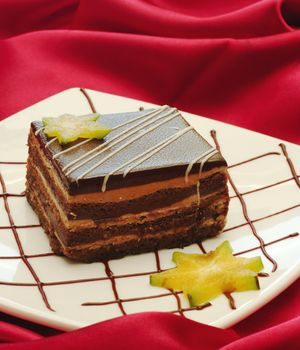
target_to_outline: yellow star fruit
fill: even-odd
[[[65,114],[56,118],[52,117],[44,118],[42,119],[44,127],[45,127],[44,132],[48,137],[57,137],[60,144],[66,144],[74,141],[80,138],[92,138],[101,139],[105,137],[112,129],[98,122],[98,118],[99,118],[101,114],[95,113],[90,115],[82,116],[76,116],[68,114]]]
[[[232,249],[228,241],[225,241],[213,251],[206,254],[189,254],[181,252],[173,252],[172,261],[176,264],[176,268],[164,271],[160,273],[150,275],[150,284],[153,286],[162,287],[176,291],[182,291],[188,299],[191,306],[197,306],[209,301],[223,293],[227,293],[259,289],[259,282],[256,274],[263,269],[263,264],[260,257],[248,258],[235,257],[232,253]]]

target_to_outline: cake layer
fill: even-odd
[[[46,205],[40,201],[38,194],[32,190],[27,193],[27,199],[39,216],[42,225],[49,238],[52,249],[57,254],[62,254],[71,258],[85,262],[101,261],[109,259],[120,258],[129,254],[137,254],[167,248],[183,247],[188,245],[216,235],[222,230],[225,224],[226,209],[223,214],[216,217],[215,216],[205,220],[207,224],[203,225],[192,223],[181,227],[175,226],[170,229],[157,232],[145,232],[142,234],[131,234],[129,235],[124,232],[120,235],[111,239],[98,239],[92,243],[78,244],[74,246],[68,246],[64,244],[60,238],[60,232],[55,229],[55,218],[52,214],[48,204]]]
[[[161,228],[168,229],[174,227],[179,227],[183,225],[197,223],[204,225],[206,220],[210,218],[216,219],[219,214],[225,216],[227,212],[228,202],[227,188],[222,192],[201,197],[200,206],[196,205],[198,197],[196,193],[188,198],[165,207],[162,207],[153,211],[142,210],[137,214],[129,214],[116,218],[100,220],[69,220],[62,210],[59,203],[49,188],[47,188],[41,191],[41,178],[38,173],[37,175],[27,180],[27,197],[32,193],[37,193],[40,200],[47,209],[48,214],[52,221],[55,228],[60,234],[60,239],[67,245],[73,245],[82,242],[92,242],[99,238],[106,239],[125,233],[141,235],[146,231],[151,232],[159,231]]]
[[[79,140],[63,147],[55,140],[50,144],[42,130],[35,135],[42,127],[41,121],[32,123],[31,132],[37,140],[45,155],[49,159],[52,168],[55,168],[66,190],[71,194],[94,192],[99,191],[99,184],[107,174],[113,172],[116,168],[153,147],[169,137],[171,137],[188,128],[188,131],[175,139],[161,150],[133,168],[124,179],[122,169],[111,175],[108,182],[108,189],[122,188],[172,179],[183,175],[188,164],[198,158],[191,169],[191,174],[198,173],[201,155],[214,150],[196,131],[191,128],[177,110],[170,108],[162,108],[156,110],[139,112],[105,115],[101,117],[101,122],[111,127],[117,127],[103,140],[91,140],[85,143]],[[226,162],[218,152],[205,163],[204,171],[221,166],[226,166]],[[107,160],[99,166],[95,166],[100,159],[107,156]],[[80,147],[73,147],[80,143]],[[95,155],[94,159],[87,160]],[[128,141],[134,141],[128,145]]]
[[[32,134],[29,139],[30,145],[27,177],[38,177],[37,172],[41,172],[44,180],[40,187],[50,187],[60,203],[63,210],[70,219],[100,219],[120,216],[129,213],[138,213],[143,207],[148,209],[148,211],[153,210],[161,206],[166,206],[173,202],[177,202],[195,193],[195,186],[200,174],[193,174],[189,176],[189,183],[185,182],[184,176],[173,179],[121,189],[102,192],[99,191],[101,184],[99,183],[98,192],[85,194],[71,195],[67,192],[55,170],[51,167],[51,163],[45,156]],[[221,167],[201,172],[201,194],[204,196],[210,193],[216,192],[226,187],[226,181],[225,168]]]

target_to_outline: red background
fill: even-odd
[[[160,104],[170,104],[184,110],[244,127],[300,144],[300,0],[274,0],[201,0],[55,0],[0,0],[0,120],[53,94],[74,86],[79,86],[141,99]],[[44,335],[56,333],[48,329],[1,314],[1,319],[8,322],[0,324],[0,340],[17,342],[11,348],[19,348],[52,347],[59,343],[68,348],[93,348],[102,344],[103,348],[145,349],[157,347],[163,349],[215,349],[223,346],[227,349],[272,349],[286,347],[294,348],[300,332],[299,301],[300,283],[296,282],[293,286],[261,310],[228,331],[219,330],[173,316],[161,314],[142,314],[104,323],[73,333],[28,343],[17,343],[22,340],[38,339],[38,335],[29,333],[28,328]],[[22,330],[14,328],[13,324],[21,324]],[[3,344],[0,348],[6,349],[9,345]],[[111,336],[117,332],[119,336]]]

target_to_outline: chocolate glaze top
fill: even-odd
[[[127,140],[122,141],[119,145],[113,146],[103,153],[74,171],[67,175],[63,168],[75,159],[110,139],[134,124],[126,125],[113,131],[103,140],[93,140],[57,157],[53,160],[53,155],[82,141],[78,140],[66,145],[60,145],[58,141],[52,142],[47,148],[46,145],[49,140],[42,130],[36,136],[41,146],[44,153],[51,162],[58,173],[65,187],[70,194],[86,193],[100,191],[104,176],[119,166],[124,163],[162,141],[168,137],[189,126],[182,116],[178,116],[143,136],[141,139],[137,140],[113,156],[88,174],[83,179],[75,180],[85,171],[126,142]],[[107,187],[107,190],[149,183],[157,181],[171,179],[180,176],[184,176],[188,164],[193,160],[213,148],[205,139],[194,130],[191,130],[177,139],[154,155],[136,167],[123,179],[123,174],[124,168],[110,176]],[[148,111],[139,111],[134,112],[103,115],[100,119],[101,123],[111,127],[115,126],[146,113]],[[227,166],[226,162],[219,152],[210,158],[205,164],[203,170],[208,170],[218,166]],[[42,127],[42,121],[36,121],[31,124],[33,134]],[[193,167],[190,173],[196,173],[199,169],[200,160]]]

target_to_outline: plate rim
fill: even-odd
[[[294,282],[300,277],[300,259],[292,266],[283,273],[280,278],[272,283],[272,287],[276,285],[275,293],[271,290],[275,288],[268,288],[263,292],[263,296],[250,300],[247,304],[240,307],[232,313],[228,314],[214,322],[209,323],[208,325],[221,328],[228,328],[239,322],[254,313],[275,298],[290,286]],[[38,310],[19,303],[15,302],[0,295],[0,310],[6,313],[16,317],[57,329],[65,331],[70,331],[91,325],[55,314],[52,314],[47,311]],[[209,121],[211,120],[221,126],[226,125],[237,129],[241,129],[256,135],[260,135],[277,142],[282,141],[288,145],[292,145],[300,148],[300,145],[281,139],[255,131],[207,117],[200,116],[189,112],[181,111],[190,116],[194,116],[203,118]],[[47,100],[73,90],[79,90],[79,87],[72,87],[53,94],[11,115],[0,121],[0,127],[4,124],[8,123],[18,117],[22,113]],[[119,97],[142,103],[150,103],[151,105],[158,106],[157,104],[133,98],[86,88],[87,91],[109,95],[115,97]],[[123,316],[118,316],[113,318],[125,317]],[[106,322],[104,320],[98,322]],[[240,315],[236,316],[237,312]]]

